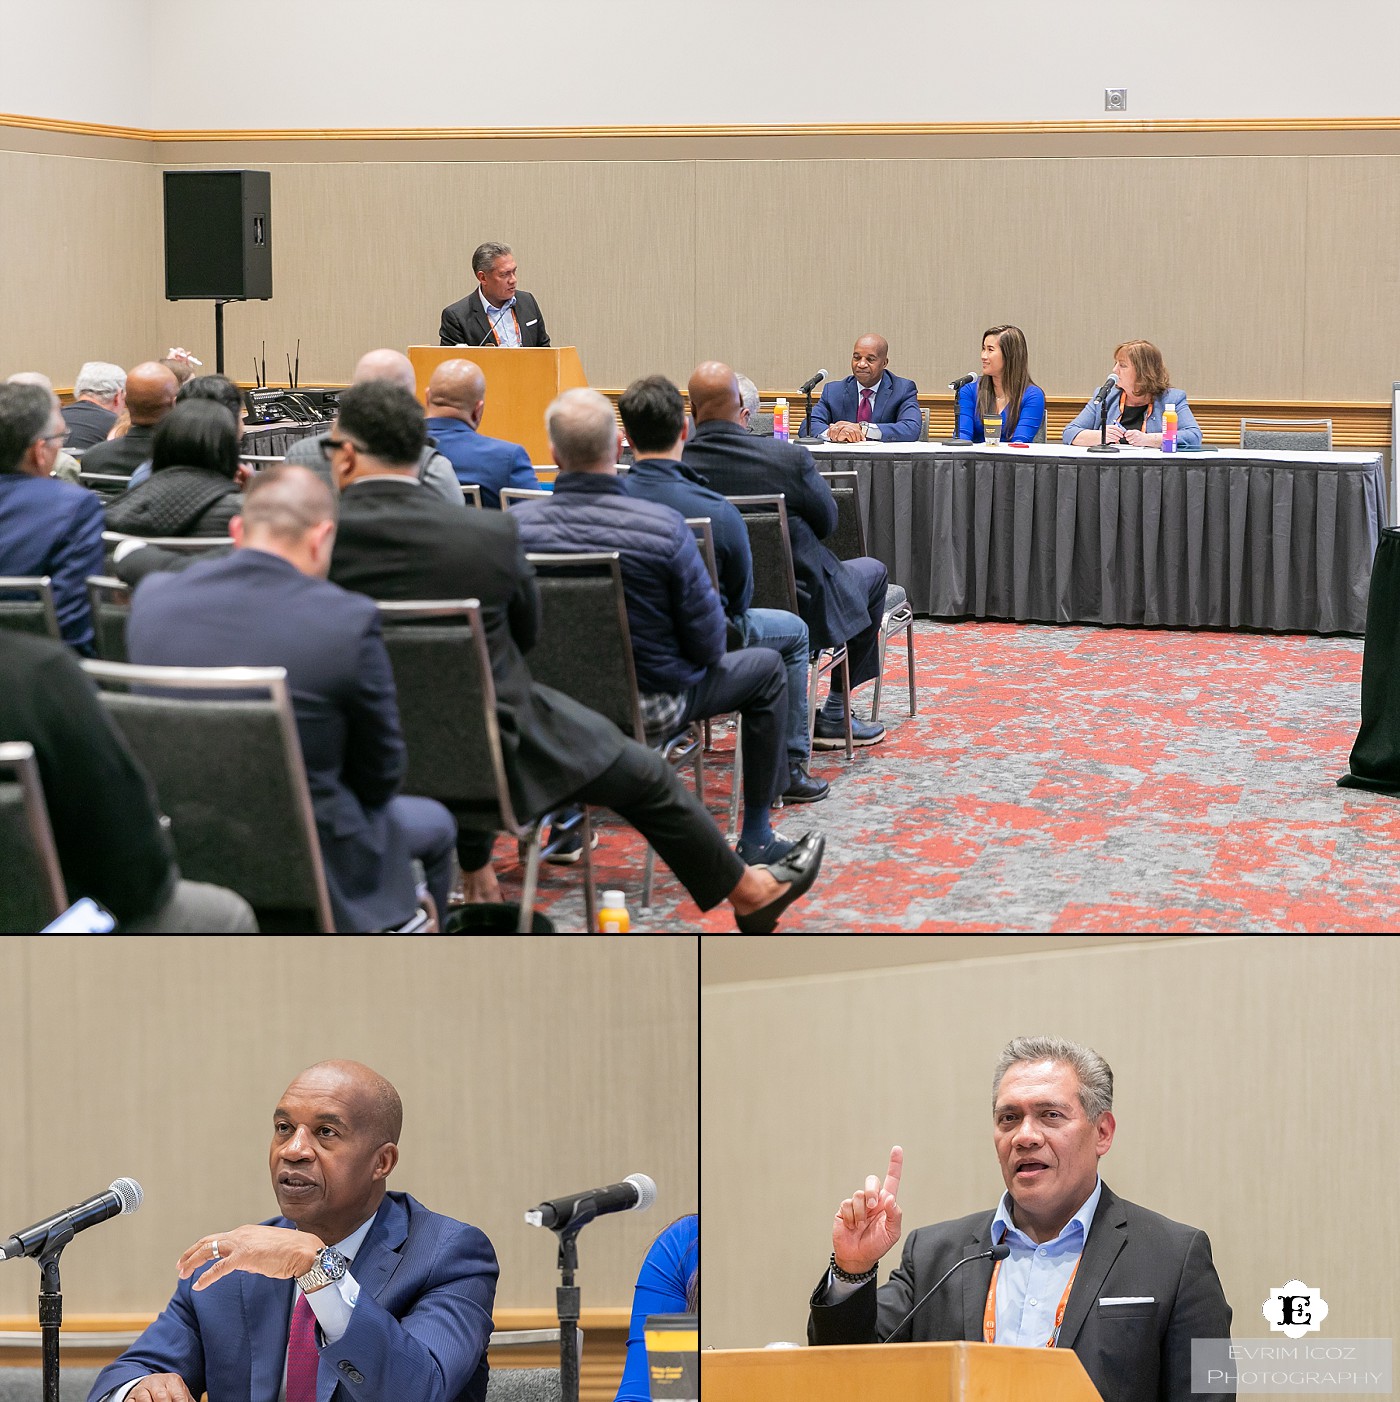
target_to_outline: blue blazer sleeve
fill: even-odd
[[[198,1320],[193,1305],[193,1278],[179,1282],[174,1295],[165,1308],[135,1342],[116,1360],[102,1369],[89,1394],[89,1402],[97,1402],[125,1384],[154,1373],[176,1373],[183,1379],[193,1395],[199,1398],[206,1389],[205,1354]]]
[[[360,641],[356,676],[347,698],[347,728],[343,780],[363,805],[370,808],[380,807],[396,794],[406,769],[407,757],[400,727],[394,678],[376,611],[367,617]]]
[[[717,559],[716,563],[727,615],[734,617],[747,612],[751,604],[753,588],[751,550],[747,531],[737,508],[727,504],[727,509],[721,517],[718,504],[712,510],[712,529]]]
[[[892,388],[891,403],[888,410],[881,408],[882,414],[888,413],[894,422],[880,422],[881,440],[887,442],[913,442],[922,437],[922,415],[917,396],[917,387],[914,381],[891,375]]]
[[[1166,391],[1160,404],[1157,409],[1158,424],[1154,431],[1160,431],[1161,426],[1160,419],[1166,403],[1175,403],[1178,411],[1178,422],[1177,445],[1183,448],[1199,448],[1202,443],[1202,432],[1187,403],[1187,394],[1183,391],[1173,388]]]
[[[671,613],[681,654],[689,661],[699,666],[712,666],[722,658],[726,650],[726,621],[723,607],[700,553],[696,539],[682,517],[676,512],[677,528],[673,543],[673,564],[670,574],[671,596]]]
[[[833,418],[833,411],[835,396],[842,382],[829,382],[824,386],[820,396],[812,411],[810,427],[803,425],[807,435],[821,437],[837,419]]]
[[[957,391],[956,408],[956,428],[955,437],[973,442],[983,441],[984,436],[976,411],[976,398],[980,382],[974,380]]]
[[[56,611],[63,639],[83,654],[92,653],[93,627],[85,579],[105,573],[103,541],[104,513],[99,498],[84,490],[75,503],[70,526],[55,551],[52,579]]]
[[[523,447],[516,446],[511,465],[509,484],[512,488],[539,489],[540,484],[526,451]]]
[[[1062,442],[1067,445],[1071,444],[1078,433],[1087,430],[1097,430],[1101,427],[1100,413],[1102,408],[1091,399],[1075,418],[1062,432]]]
[[[1045,418],[1046,408],[1045,394],[1038,386],[1030,385],[1023,396],[1018,421],[1013,431],[1007,435],[1007,441],[1029,443],[1034,440]],[[1006,432],[1005,421],[1002,432]]]

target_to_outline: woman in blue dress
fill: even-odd
[[[1029,443],[1036,440],[1045,420],[1046,405],[1044,393],[1029,377],[1027,339],[1017,326],[993,326],[983,334],[981,354],[981,377],[960,389],[957,399],[956,437],[976,443],[984,442],[983,418],[1001,416],[1003,442]]]

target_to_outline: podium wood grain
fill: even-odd
[[[1032,1349],[963,1342],[758,1350],[706,1351],[701,1354],[702,1394],[706,1402],[1028,1402],[1099,1402],[1099,1395],[1071,1350]]]

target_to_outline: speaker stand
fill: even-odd
[[[215,351],[216,373],[224,375],[224,307],[228,302],[238,300],[246,300],[241,298],[226,298],[214,300],[215,324]]]

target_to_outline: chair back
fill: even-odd
[[[569,696],[612,721],[625,734],[645,744],[619,555],[615,552],[587,554],[530,554],[526,557],[536,571],[542,613],[538,637],[527,661],[534,679]]]
[[[500,490],[499,494],[501,509],[506,510],[512,506],[523,501],[542,498],[548,498],[552,497],[552,492],[544,489],[511,488],[507,487]]]
[[[481,509],[483,505],[480,484],[471,483],[460,485],[466,507]]]
[[[489,1375],[486,1402],[560,1402],[563,1397],[560,1368],[535,1368],[493,1367]]]
[[[467,599],[382,602],[378,604],[384,639],[394,674],[400,719],[408,760],[404,789],[472,813],[472,828],[519,834],[520,825],[512,808],[499,730],[494,684],[479,601]]]
[[[44,1395],[41,1368],[0,1366],[0,1402],[42,1402]],[[88,1396],[102,1369],[95,1366],[79,1366],[63,1362],[61,1371],[62,1391],[65,1398],[75,1399]]]
[[[0,870],[5,874],[0,884],[0,929],[21,933],[38,932],[69,906],[50,824],[33,746],[26,742],[0,743]]]
[[[759,410],[751,414],[748,430],[751,435],[773,437],[775,417],[774,413]]]
[[[200,537],[192,536],[162,537],[150,537],[112,531],[103,531],[102,539],[109,552],[126,540],[138,540],[145,544],[157,546],[174,551],[180,551],[196,554],[206,550],[231,547],[233,541],[227,536]]]
[[[686,523],[691,529],[696,538],[698,547],[705,563],[712,583],[719,593],[719,579],[717,565],[717,558],[714,541],[712,520],[708,516],[699,518],[686,518]]]
[[[118,475],[79,471],[79,481],[81,485],[93,491],[106,503],[123,494],[129,487],[129,477]]]
[[[840,560],[848,560],[862,557],[867,554],[863,519],[860,511],[857,472],[836,470],[820,472],[827,482],[837,506],[838,518],[835,531],[823,541]]]
[[[97,657],[103,661],[127,662],[125,630],[130,610],[131,587],[116,577],[96,576],[86,580],[94,628],[94,644]]]
[[[0,576],[0,628],[50,637],[56,640],[62,640],[54,602],[51,578],[47,576]],[[16,597],[24,594],[31,597]]]
[[[1047,442],[1047,416],[1042,417],[1040,424],[1032,442],[1042,444]]]
[[[1274,451],[1288,451],[1303,452],[1332,451],[1332,422],[1331,418],[1311,419],[1275,419],[1252,418],[1241,420],[1240,431],[1241,448]]]
[[[98,685],[101,698],[151,779],[170,830],[183,877],[233,889],[258,911],[299,912],[322,933],[335,932],[304,762],[283,668],[185,668],[140,666],[104,661],[82,663]]]
[[[922,422],[921,426],[920,441],[928,441],[930,437],[931,411],[927,408],[922,408],[920,412]]]
[[[798,601],[784,495],[733,496],[726,498],[740,510],[749,536],[754,587],[750,607],[775,609],[799,613]]]

